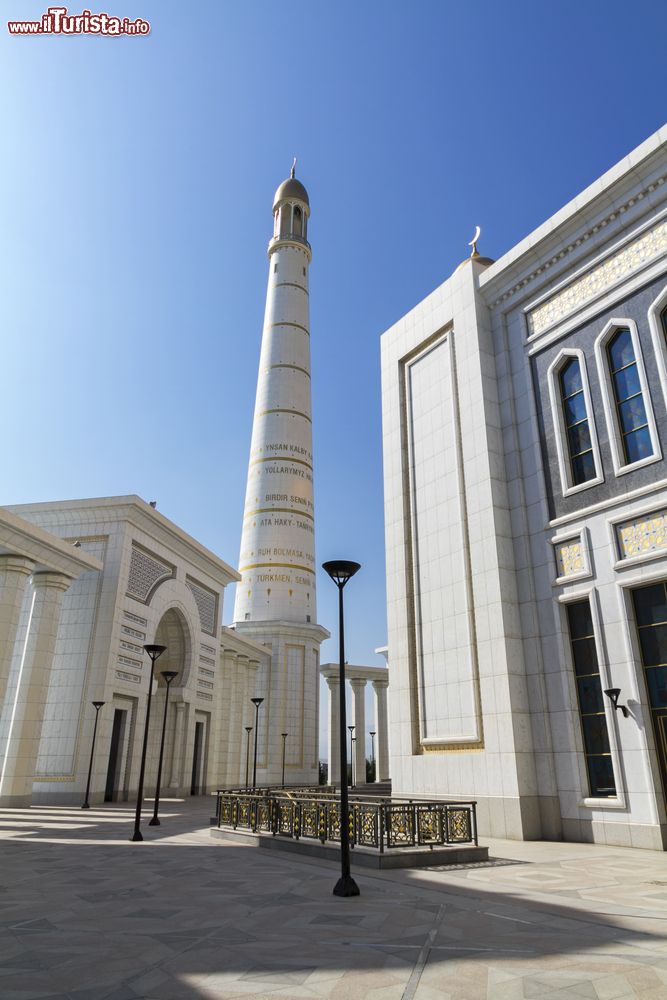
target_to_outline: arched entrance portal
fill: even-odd
[[[183,688],[187,682],[186,674],[189,670],[190,660],[189,652],[190,642],[185,621],[181,613],[175,608],[170,608],[162,617],[156,630],[154,643],[168,647],[165,652],[156,663],[156,672],[159,686],[164,687],[165,682],[161,675],[165,671],[176,671],[178,676],[173,683],[174,687]]]
[[[155,789],[167,687],[163,675],[167,670],[178,673],[171,685],[168,704],[161,788],[161,797],[178,797],[191,793],[191,776],[194,759],[201,757],[201,745],[197,747],[195,738],[198,732],[195,727],[189,702],[184,696],[191,667],[192,655],[192,643],[187,623],[179,608],[172,607],[165,612],[159,622],[155,634],[154,643],[165,646],[166,650],[156,662],[154,695],[150,726],[146,784],[148,796],[152,795]]]

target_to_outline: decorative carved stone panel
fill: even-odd
[[[174,575],[174,567],[154,556],[133,545],[130,565],[127,594],[145,603],[157,583]]]
[[[620,559],[627,559],[649,554],[655,552],[661,552],[667,549],[667,510],[661,510],[624,522],[616,526],[619,554]]]
[[[528,316],[529,335],[540,334],[621,281],[667,250],[667,222],[662,221],[633,240],[533,310]]]
[[[217,609],[217,596],[215,593],[189,577],[186,577],[186,583],[192,593],[199,612],[201,628],[203,632],[209,635],[215,635],[216,631]]]
[[[564,578],[581,574],[586,570],[585,556],[582,542],[580,537],[568,539],[555,545],[555,552],[557,572],[558,578]]]

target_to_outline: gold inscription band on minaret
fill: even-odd
[[[297,283],[291,282],[277,282],[274,287],[294,287],[298,288],[303,291],[306,295],[310,295],[308,289],[301,285]]]
[[[312,423],[311,417],[306,414],[299,411],[295,411],[290,409],[278,408],[269,409],[258,412],[255,416],[259,417],[270,414],[277,413],[284,413],[302,417],[310,423]]]
[[[294,370],[304,374],[309,378],[311,377],[310,374],[306,369],[296,365],[285,363],[279,363],[268,366],[264,371],[281,368]]]
[[[270,563],[264,563],[252,564],[245,566],[239,568],[239,572],[243,573],[247,571],[259,568],[287,568],[307,572],[314,576],[316,572],[312,569],[298,564],[289,564],[274,562]]]
[[[260,508],[244,513],[244,519],[264,513],[287,513],[292,514],[309,519],[314,522],[314,516],[298,509],[277,507],[270,508]]]
[[[252,466],[260,463],[273,462],[290,462],[299,464],[304,466],[313,472],[313,466],[304,461],[280,455],[277,456],[258,459],[256,459],[250,462],[249,465]]]
[[[293,327],[300,330],[310,337],[310,333],[308,329],[302,325],[298,323],[290,321],[283,321],[272,323],[267,325],[267,328],[282,326],[288,326]]]

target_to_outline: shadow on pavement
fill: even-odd
[[[627,927],[627,917],[585,913],[561,900],[531,900],[528,893],[412,872],[355,873],[362,896],[345,900],[332,896],[337,865],[213,841],[207,828],[211,804],[204,799],[195,805],[165,802],[161,827],[143,827],[144,844],[130,844],[134,812],[131,805],[92,808],[89,812],[50,807],[1,811],[0,916],[0,996],[5,1000],[54,997],[82,1000],[132,1000],[136,997],[193,1000],[214,997],[362,998],[440,996],[460,1000],[530,996],[599,996],[593,982],[613,976],[667,991],[661,972],[667,958],[663,925]]]

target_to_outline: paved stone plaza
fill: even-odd
[[[662,1000],[667,994],[667,857],[661,853],[593,845],[488,841],[496,862],[482,867],[357,875],[362,896],[344,900],[330,894],[338,873],[335,865],[212,840],[207,823],[213,800],[165,801],[162,826],[144,827],[145,843],[130,844],[133,814],[131,805],[81,809],[52,807],[0,811],[2,874],[0,880],[0,998],[10,1000],[47,997],[95,1000],[246,998],[334,998],[338,1000],[514,1000],[518,998],[577,998]]]

